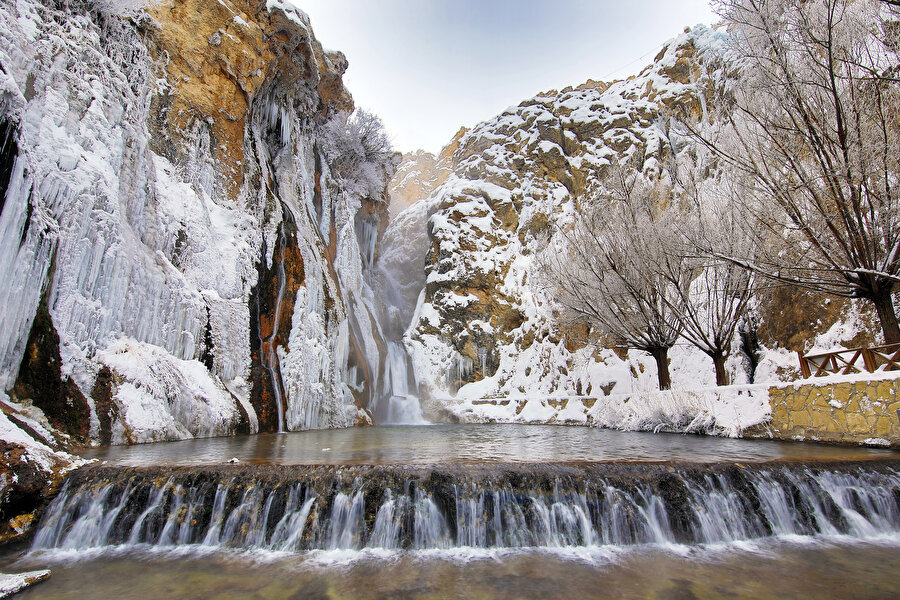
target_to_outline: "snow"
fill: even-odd
[[[13,574],[0,574],[0,598],[5,598],[13,595],[36,583],[38,583],[48,578],[51,572],[50,570],[40,570]]]
[[[161,348],[123,337],[96,354],[97,361],[111,369],[123,381],[116,386],[114,397],[118,410],[113,411],[113,443],[141,443],[230,434],[240,417],[237,402],[220,381],[212,378],[204,365],[197,360],[187,361],[174,358]]]
[[[293,22],[309,33],[309,26],[310,20],[308,15],[295,5],[285,0],[266,0],[266,7],[267,11],[279,10]]]
[[[431,244],[422,244],[410,264],[426,262],[425,279],[420,285],[416,310],[404,339],[414,361],[419,383],[454,412],[472,419],[602,421],[616,427],[643,427],[652,422],[734,434],[748,423],[760,421],[767,406],[759,389],[723,396],[716,388],[712,359],[687,343],[679,343],[670,350],[670,368],[676,393],[655,394],[656,367],[648,354],[631,350],[622,356],[598,344],[579,342],[569,345],[554,325],[552,292],[542,287],[534,258],[546,245],[546,236],[572,223],[577,206],[573,191],[576,170],[586,189],[578,191],[580,198],[603,190],[597,187],[606,166],[638,157],[646,178],[656,177],[669,159],[667,153],[685,145],[670,128],[661,104],[706,103],[702,96],[725,79],[726,36],[720,31],[700,26],[669,41],[660,59],[634,78],[605,86],[587,86],[528,99],[464,133],[453,156],[454,171],[441,186],[398,216],[408,231],[414,224],[427,232]],[[766,350],[755,380],[759,383],[775,382],[796,366],[796,356],[781,349]],[[580,409],[578,402],[567,403],[561,412],[546,403],[548,398],[593,398],[602,395],[613,399],[603,411]],[[725,365],[733,384],[749,383],[738,338]],[[475,364],[473,381],[454,389],[463,350]],[[693,72],[686,84],[670,77],[688,48]],[[498,308],[525,319],[517,328],[504,327],[487,313]],[[632,407],[642,403],[642,410],[624,410],[626,397]],[[505,206],[512,206],[515,220],[509,222]],[[531,229],[531,223],[546,222],[541,231]],[[661,420],[645,418],[652,413],[662,415]],[[846,340],[847,330],[834,336]]]
[[[464,422],[541,423],[555,423],[596,426],[627,431],[639,431],[701,433],[740,438],[742,430],[767,421],[771,414],[767,385],[747,385],[702,389],[661,391],[648,388],[631,393],[596,397],[540,397],[489,400],[445,399],[446,407]]]
[[[867,438],[860,444],[862,445],[876,447],[891,447],[891,441],[881,438]]]
[[[872,373],[864,371],[860,373],[842,374],[838,374],[801,379],[799,378],[790,382],[781,382],[773,384],[777,387],[789,387],[798,388],[799,386],[808,385],[819,387],[825,387],[843,383],[865,383],[887,381],[900,379],[900,371],[876,371]]]
[[[112,16],[94,22],[93,12],[75,13],[33,0],[18,0],[0,7],[1,116],[20,124],[20,151],[0,222],[0,277],[9,284],[0,287],[0,391],[12,387],[42,292],[46,292],[49,313],[60,340],[62,370],[89,398],[100,370],[109,366],[120,378],[114,389],[114,442],[138,442],[233,433],[243,408],[254,431],[259,423],[249,400],[251,353],[250,300],[261,255],[270,267],[280,222],[290,215],[297,223],[306,278],[296,301],[288,347],[279,349],[286,396],[285,411],[291,428],[348,426],[358,418],[345,378],[351,321],[372,365],[379,361],[370,318],[375,296],[363,268],[353,219],[361,204],[360,192],[380,180],[371,173],[356,173],[357,180],[338,181],[319,149],[333,145],[335,132],[345,131],[345,115],[337,115],[322,127],[306,117],[319,101],[314,85],[294,85],[287,96],[253,98],[244,146],[254,148],[240,164],[249,183],[233,198],[222,189],[220,173],[234,166],[217,164],[210,119],[200,120],[177,139],[151,144],[152,99],[175,88],[164,68],[154,63],[133,21]],[[268,0],[268,11],[281,11],[313,44],[307,15],[287,2]],[[332,230],[339,232],[335,269],[328,265],[327,250]],[[322,207],[315,206],[315,167],[322,163]],[[91,431],[97,443],[99,417],[93,414]],[[240,26],[246,20],[222,0]],[[318,78],[317,64],[301,67]],[[179,146],[177,161],[166,148]],[[199,361],[210,357],[211,369]]]
[[[4,410],[0,412],[0,438],[6,442],[22,446],[25,451],[25,459],[37,466],[46,473],[65,472],[87,463],[88,461],[53,448],[48,444],[53,443],[52,437],[40,422],[46,423],[46,419],[41,415],[36,415],[34,411],[40,411],[33,407],[23,407],[11,401],[5,393],[0,390],[0,404],[4,405]],[[39,433],[47,436],[44,441],[36,440],[12,422],[7,416],[6,411],[14,413],[31,428]]]

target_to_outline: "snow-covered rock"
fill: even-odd
[[[405,340],[422,387],[432,393],[431,414],[436,418],[444,408],[462,418],[521,421],[534,403],[522,404],[524,398],[595,397],[608,406],[595,414],[595,422],[630,428],[652,428],[650,420],[612,412],[615,401],[655,387],[656,366],[646,353],[612,349],[583,330],[555,325],[553,291],[542,284],[536,258],[553,236],[571,224],[582,203],[606,192],[606,180],[620,164],[630,163],[646,181],[672,180],[672,167],[696,149],[675,121],[709,122],[712,106],[728,88],[733,63],[725,30],[698,26],[669,41],[650,64],[636,76],[610,83],[590,81],[578,86],[539,94],[464,132],[441,155],[449,155],[450,174],[434,189],[422,175],[422,156],[410,157],[398,170],[397,187],[422,178],[421,198],[393,220],[384,240],[400,240],[407,269],[418,271],[401,285],[406,298],[417,298]],[[796,351],[870,340],[871,315],[856,303],[829,300],[792,289],[765,287],[754,300],[753,316],[736,336],[726,367],[733,384],[776,382],[797,374]],[[660,425],[682,420],[675,412],[722,415],[705,407],[716,381],[711,358],[684,341],[669,352],[674,390],[688,391],[677,397],[653,397],[652,402],[671,408]],[[748,425],[747,419],[716,417],[716,425],[695,428],[734,432],[734,424]],[[484,399],[512,399],[516,402],[471,404]],[[760,418],[754,399],[745,411]],[[398,260],[387,244],[383,259]],[[645,412],[663,414],[650,406]]]
[[[405,339],[415,361],[421,384],[437,396],[450,394],[460,398],[607,394],[633,382],[649,384],[655,371],[651,359],[633,351],[624,357],[580,340],[578,331],[560,331],[552,322],[552,297],[535,275],[535,257],[556,229],[570,224],[581,200],[598,191],[611,166],[630,160],[646,178],[658,177],[675,155],[689,144],[670,127],[673,116],[703,118],[707,99],[725,79],[725,38],[722,32],[700,26],[669,42],[651,65],[634,78],[609,84],[591,81],[577,87],[540,94],[463,133],[452,154],[452,173],[435,191],[399,216],[393,227],[411,228],[406,222],[417,215],[418,226],[426,230],[424,283],[414,318]],[[715,380],[695,365],[708,362],[703,354],[686,348],[672,353],[674,379],[709,385]]]
[[[160,0],[140,9],[135,2],[19,0],[0,7],[0,264],[0,387],[15,400],[42,408],[55,429],[81,443],[130,443],[268,430],[347,426],[370,418],[362,411],[375,393],[380,357],[378,327],[369,316],[376,302],[369,273],[375,240],[387,219],[384,191],[394,165],[390,160],[346,162],[347,152],[359,144],[346,122],[354,104],[341,79],[348,63],[341,53],[322,50],[304,13],[283,2]]]
[[[12,574],[0,574],[0,598],[7,598],[37,583],[44,581],[50,577],[50,570],[41,570]]]

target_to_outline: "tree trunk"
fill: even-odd
[[[716,382],[717,386],[725,386],[729,385],[729,378],[725,367],[726,355],[722,350],[709,353],[714,363],[716,378]]]
[[[882,291],[870,298],[874,304],[882,327],[885,344],[893,344],[900,343],[900,328],[893,303],[893,294],[889,291]]]
[[[650,349],[649,352],[655,360],[657,365],[658,372],[659,390],[668,390],[671,386],[671,382],[669,370],[668,350],[667,346],[662,348],[658,348]]]

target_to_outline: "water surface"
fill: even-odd
[[[176,465],[189,466],[219,464],[235,458],[244,463],[268,463],[290,465],[315,464],[430,464],[452,462],[522,462],[533,463],[582,461],[623,462],[684,461],[705,463],[723,461],[816,460],[857,460],[900,457],[896,450],[835,446],[810,443],[733,439],[680,434],[625,432],[595,428],[546,425],[473,425],[388,426],[225,437],[129,446],[114,446],[82,452],[85,457],[108,461],[113,465],[135,466]]]
[[[211,599],[359,599],[540,599],[605,598],[677,600],[727,599],[896,599],[900,593],[900,549],[895,542],[857,542],[839,539],[811,544],[778,540],[717,548],[653,547],[622,551],[600,549],[469,553],[462,551],[373,554],[327,552],[285,557],[222,552],[201,556],[178,552],[107,551],[27,558],[6,566],[5,570],[50,566],[51,579],[17,596],[26,599],[81,600],[88,598],[144,599],[148,598]]]

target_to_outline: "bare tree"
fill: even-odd
[[[732,97],[721,100],[720,131],[715,137],[693,130],[693,134],[750,179],[736,198],[754,225],[746,231],[755,241],[758,250],[753,258],[719,250],[718,256],[773,279],[840,296],[864,298],[872,302],[878,314],[886,343],[900,343],[900,332],[892,297],[900,278],[900,203],[897,178],[900,173],[900,90],[897,77],[897,9],[879,0],[720,0],[717,8],[727,22],[740,67],[740,75]]]
[[[714,179],[704,181],[692,179],[693,184],[682,188],[688,201],[679,214],[677,228],[681,236],[664,255],[659,270],[677,293],[676,304],[673,308],[682,326],[682,337],[709,356],[713,360],[717,386],[728,385],[729,379],[725,366],[730,353],[735,332],[745,315],[753,292],[754,276],[752,272],[733,262],[697,253],[696,248],[712,247],[730,255],[751,259],[755,255],[752,241],[743,234],[742,222],[733,203],[721,201]],[[689,285],[680,285],[685,278],[685,272],[689,273]]]
[[[634,173],[619,172],[615,178],[613,193],[582,207],[571,229],[562,230],[542,256],[541,265],[545,281],[554,292],[565,320],[577,322],[587,321],[621,346],[648,352],[656,360],[660,390],[671,387],[667,353],[679,337],[681,326],[675,311],[680,293],[675,287],[689,283],[685,281],[671,282],[656,268],[667,249],[661,241],[666,227],[667,202],[660,200],[660,187],[641,182]]]

